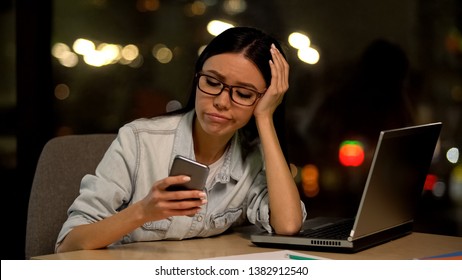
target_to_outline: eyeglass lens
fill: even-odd
[[[198,85],[199,89],[204,92],[211,95],[217,95],[221,94],[225,87],[229,89],[230,93],[231,99],[235,102],[242,105],[249,106],[253,105],[258,97],[258,93],[250,89],[244,87],[234,86],[229,86],[225,84],[217,79],[213,77],[205,75],[199,75]]]

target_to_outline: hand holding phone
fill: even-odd
[[[191,177],[191,180],[181,185],[172,185],[167,188],[168,191],[187,190],[203,190],[206,182],[209,171],[209,167],[193,160],[179,155],[176,155],[169,174],[169,176],[185,175]]]

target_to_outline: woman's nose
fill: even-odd
[[[215,107],[223,109],[224,108],[229,108],[232,101],[231,100],[231,89],[226,87],[226,88],[223,89],[222,93],[217,96],[215,96],[214,103]]]

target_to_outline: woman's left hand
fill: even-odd
[[[271,83],[265,93],[258,102],[255,108],[254,113],[255,117],[264,116],[272,116],[278,105],[282,102],[284,95],[289,88],[289,84],[288,80],[289,76],[289,66],[287,62],[283,56],[276,47],[272,44],[270,51],[273,59],[269,61],[272,76]]]

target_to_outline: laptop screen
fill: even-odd
[[[366,183],[353,230],[353,240],[366,235],[412,221],[419,195],[422,191],[426,176],[429,169],[441,127],[441,122],[424,125],[384,131],[381,132]]]

